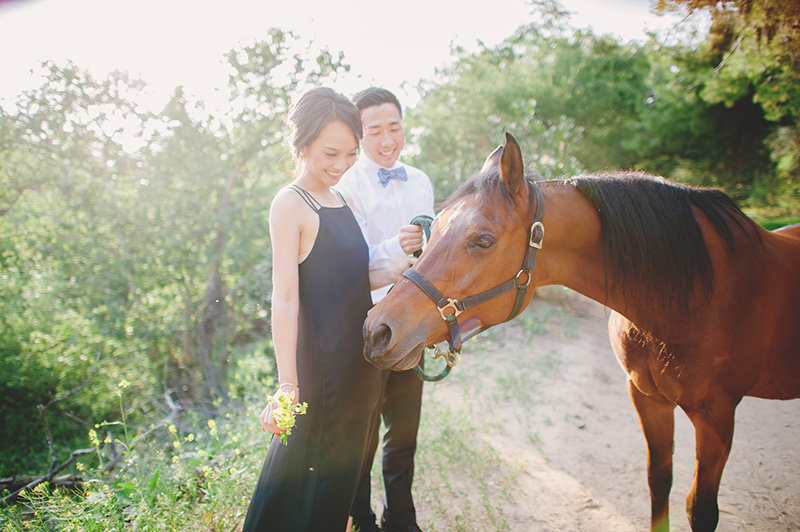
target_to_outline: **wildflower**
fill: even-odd
[[[194,434],[190,433],[185,437],[185,441],[190,442],[194,441],[195,437]]]
[[[175,426],[171,424],[170,424],[168,428],[169,432],[173,434],[176,434],[177,432],[177,430]]]
[[[211,420],[208,420],[208,426],[210,429],[210,433],[211,435],[216,437],[217,435],[217,427],[215,422],[213,419],[209,419]]]
[[[100,445],[100,441],[95,430],[94,429],[90,429],[89,433],[88,433],[90,441],[93,445],[98,446]]]
[[[295,392],[290,392],[287,394],[283,394],[276,397],[268,397],[269,401],[278,405],[272,414],[279,429],[284,429],[280,436],[280,440],[284,445],[288,445],[288,436],[291,435],[292,429],[295,425],[296,421],[296,415],[302,415],[306,413],[308,405],[304,402],[293,406]]]

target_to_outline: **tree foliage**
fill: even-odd
[[[4,377],[0,413],[5,427],[23,436],[18,442],[35,450],[41,460],[45,441],[35,405],[60,395],[85,379],[97,353],[102,355],[90,389],[59,406],[54,437],[66,447],[73,444],[65,435],[86,434],[86,428],[99,420],[120,418],[119,383],[126,383],[125,395],[141,399],[172,389],[186,400],[209,405],[226,398],[229,369],[236,346],[266,333],[270,269],[267,214],[271,197],[286,179],[287,152],[281,145],[283,119],[295,92],[345,67],[326,50],[311,61],[291,54],[294,36],[275,30],[260,42],[229,52],[231,106],[224,115],[208,115],[201,102],[190,102],[179,86],[161,112],[142,110],[135,102],[145,84],[118,73],[100,82],[74,65],[45,64],[48,76],[43,86],[18,98],[15,111],[0,111],[0,257],[3,279],[0,289],[0,372]],[[146,413],[147,405],[133,403],[133,412]]]
[[[702,51],[713,61],[713,67],[704,77],[700,97],[709,104],[722,104],[729,108],[737,106],[749,105],[759,110],[768,124],[766,133],[759,136],[773,163],[774,174],[765,176],[753,195],[755,200],[770,203],[782,200],[775,195],[775,189],[786,192],[795,202],[800,196],[800,61],[800,4],[794,0],[738,0],[719,2],[708,0],[659,0],[656,7],[661,10],[686,9],[690,12],[701,10],[710,14],[712,25]]]
[[[470,54],[456,48],[454,64],[439,71],[436,78],[424,85],[422,103],[410,114],[419,151],[415,162],[433,173],[442,190],[449,190],[479,169],[481,162],[508,129],[521,139],[530,167],[548,178],[576,172],[634,168],[701,185],[721,186],[741,200],[750,199],[753,203],[782,204],[790,211],[797,202],[797,181],[793,174],[797,166],[796,138],[798,111],[793,101],[800,96],[796,76],[783,67],[796,68],[775,52],[779,33],[772,32],[772,41],[742,38],[734,30],[741,22],[741,14],[722,9],[704,39],[675,37],[679,34],[652,35],[646,43],[622,43],[616,39],[570,28],[558,3],[539,2],[544,20],[523,25],[500,45]],[[736,73],[747,67],[747,75]]]
[[[36,407],[84,383],[99,355],[97,370],[88,386],[52,406],[47,414],[59,454],[69,451],[96,422],[120,419],[122,407],[134,420],[154,417],[159,406],[148,399],[167,390],[194,408],[214,409],[227,399],[243,353],[260,358],[246,366],[249,379],[266,373],[271,265],[267,222],[269,203],[292,169],[283,141],[283,122],[292,97],[310,86],[323,84],[348,68],[341,54],[296,52],[297,37],[272,29],[263,40],[229,51],[228,107],[212,113],[177,87],[162,110],[146,110],[137,103],[145,83],[118,72],[100,81],[73,64],[45,63],[43,86],[20,95],[13,110],[0,108],[0,276],[0,421],[22,451],[0,457],[0,476],[35,471],[50,458]],[[796,214],[800,207],[800,91],[798,87],[796,17],[792,2],[661,2],[662,8],[713,9],[711,30],[701,41],[654,35],[643,44],[571,29],[557,2],[533,2],[544,18],[521,26],[501,44],[471,52],[455,47],[452,62],[420,85],[421,101],[406,114],[411,162],[431,175],[440,200],[476,171],[509,130],[520,140],[529,169],[549,179],[590,171],[634,168],[697,184],[721,186],[745,202]]]

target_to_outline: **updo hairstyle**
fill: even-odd
[[[297,160],[300,156],[300,149],[313,143],[326,125],[330,122],[340,120],[352,131],[358,146],[363,136],[363,131],[360,113],[357,107],[348,98],[328,87],[320,87],[306,91],[291,108],[287,119],[288,143],[293,156]]]

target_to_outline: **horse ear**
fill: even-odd
[[[504,147],[500,145],[492,152],[486,160],[482,168],[481,173],[493,167],[499,165],[500,158]]]
[[[506,132],[506,144],[500,155],[500,174],[509,192],[513,195],[517,194],[521,185],[524,181],[524,166],[520,146],[512,134]]]

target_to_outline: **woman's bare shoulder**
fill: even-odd
[[[281,188],[276,194],[272,201],[272,205],[295,204],[298,202],[303,202],[299,192],[293,188],[294,187],[290,184]]]
[[[305,201],[301,196],[290,184],[281,188],[276,194],[271,203],[271,210],[277,209],[281,211],[286,211],[290,212],[302,205],[306,205]]]
[[[276,194],[271,204],[270,211],[270,220],[273,221],[279,217],[283,222],[296,223],[302,225],[314,216],[314,212],[307,203],[296,190],[292,189],[289,184],[279,190]]]

